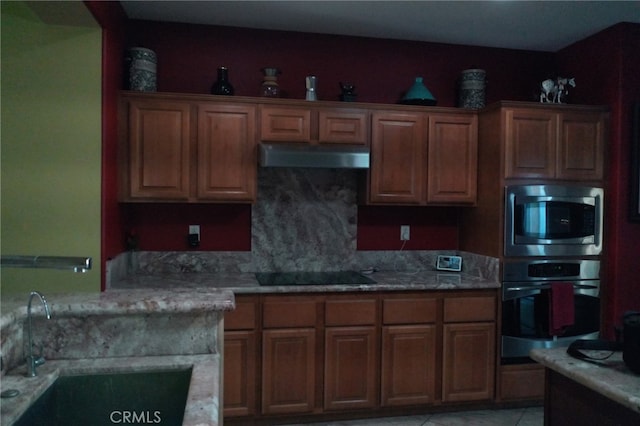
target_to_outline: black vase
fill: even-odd
[[[234,89],[228,79],[228,69],[225,67],[220,67],[217,71],[217,81],[212,85],[211,93],[215,95],[226,95],[230,96],[234,95]]]

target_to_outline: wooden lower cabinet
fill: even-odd
[[[256,396],[258,371],[257,366],[258,353],[257,312],[259,302],[256,297],[250,297],[236,296],[236,310],[225,314],[224,323],[225,329],[224,333],[223,388],[223,410],[225,418],[244,416],[254,416],[257,412]]]
[[[500,397],[500,401],[521,400],[526,400],[541,401],[544,396],[545,373],[542,365],[535,363],[530,363],[526,364],[502,365],[499,367]]]
[[[263,353],[262,400],[262,414],[284,414],[313,412],[315,400],[315,347],[316,333],[315,329],[304,328],[302,329],[276,329],[263,331]]]
[[[492,399],[494,394],[495,354],[495,323],[459,323],[457,324],[445,324],[443,331],[443,389],[442,398],[443,402],[471,401]]]
[[[224,339],[224,413],[224,417],[247,416],[255,414],[256,364],[255,360],[257,347],[255,331],[226,331]]]
[[[437,373],[436,362],[436,329],[434,325],[401,325],[399,326],[384,326],[382,333],[381,406],[388,406],[412,405],[433,403],[435,398],[436,380]]]
[[[377,405],[378,397],[378,363],[376,331],[375,327],[369,326],[357,327],[343,327],[327,328],[325,332],[325,352],[324,409],[328,411],[350,409],[373,408]]]
[[[325,413],[328,417],[347,416],[361,411],[386,413],[429,406],[493,401],[495,393],[496,343],[495,328],[497,291],[447,292],[415,292],[353,294],[236,296],[236,310],[225,317],[224,388],[224,415],[233,424],[266,424],[272,420],[279,422],[289,418],[295,422]]]
[[[324,395],[324,410],[328,411],[373,408],[378,407],[379,391],[379,348],[377,320],[378,316],[378,297],[347,295],[329,296],[325,302],[325,328]]]

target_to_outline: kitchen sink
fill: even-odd
[[[191,378],[192,368],[188,369],[127,373],[118,373],[60,376],[27,410],[13,425],[17,426],[40,425],[44,426],[73,425],[111,426],[115,424],[143,424],[182,425]]]

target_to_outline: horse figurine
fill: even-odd
[[[568,87],[566,86],[576,87],[575,80],[574,78],[557,77],[555,80],[551,79],[544,80],[541,84],[540,103],[562,103],[562,98],[568,94]]]

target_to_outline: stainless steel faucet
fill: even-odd
[[[37,291],[31,291],[29,298],[27,311],[28,323],[28,355],[26,356],[27,368],[27,377],[33,377],[37,376],[36,366],[44,364],[45,360],[42,354],[42,345],[40,345],[40,352],[37,356],[33,354],[33,346],[32,323],[31,307],[34,296],[37,296],[43,304],[46,314],[47,319],[51,318],[50,310],[47,301],[41,293]]]

